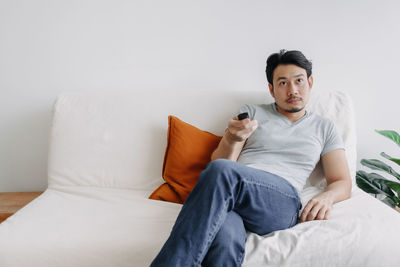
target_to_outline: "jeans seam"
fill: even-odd
[[[216,232],[216,227],[222,220],[222,213],[220,213],[217,220],[212,227],[212,228],[209,234],[204,247],[199,253],[197,257],[195,259],[195,264],[201,265],[201,260],[198,259],[205,253],[204,253],[209,243],[211,243],[212,239],[211,237],[213,236],[215,237],[217,230]],[[225,210],[228,200],[227,198],[225,201],[224,199],[223,210]]]
[[[296,194],[292,195],[282,191],[278,189],[278,187],[268,184],[264,184],[243,179],[243,181],[244,181],[250,184],[253,184],[269,188],[270,189],[272,189],[281,194],[285,196],[290,198],[299,199],[299,198]]]
[[[244,254],[244,250],[242,251],[240,251],[237,261],[238,264],[241,264],[243,261]]]

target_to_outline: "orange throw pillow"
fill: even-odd
[[[167,147],[165,152],[163,166],[162,177],[166,181],[149,196],[150,199],[160,200],[183,204],[186,199],[196,184],[200,174],[211,160],[211,155],[218,145],[222,137],[213,134],[199,129],[173,116],[168,117],[169,122]]]

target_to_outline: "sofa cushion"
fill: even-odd
[[[129,189],[154,190],[163,183],[162,174],[163,161],[167,140],[166,140],[168,125],[166,118],[170,113],[190,123],[201,129],[212,132],[218,135],[222,135],[226,127],[226,123],[232,115],[243,103],[267,102],[271,100],[265,91],[251,92],[244,94],[240,92],[196,91],[190,90],[171,92],[166,92],[154,90],[139,90],[128,92],[124,91],[102,92],[70,92],[59,95],[55,104],[50,139],[48,170],[48,177],[49,187],[60,186],[88,186]]]
[[[45,267],[86,267],[90,266],[107,267],[149,266],[151,261],[162,247],[182,206],[178,204],[146,199],[150,191],[74,186],[46,190],[44,193],[10,217],[0,225],[0,267],[26,267],[30,266]]]
[[[163,169],[162,176],[166,182],[154,191],[149,198],[152,199],[161,200],[178,203],[183,203],[196,184],[201,172],[211,160],[211,154],[216,148],[222,137],[218,136],[206,131],[203,131],[189,124],[182,121],[173,115],[168,117],[169,124],[167,140],[167,147],[165,153],[163,164]]]
[[[102,267],[149,266],[167,239],[182,205],[168,202],[151,200],[146,197],[151,191],[74,186],[49,189],[0,225],[0,267],[38,266],[43,267],[84,267],[91,266]],[[248,232],[243,267],[261,267],[286,266],[293,267],[316,266],[321,267],[354,266],[372,267],[379,266],[400,266],[400,259],[397,255],[400,232],[395,230],[400,223],[400,215],[391,208],[360,190],[353,192],[351,199],[335,204],[329,220],[323,220],[301,223],[289,229],[278,231],[262,236]]]
[[[239,92],[186,90],[167,93],[155,90],[147,91],[138,91],[65,93],[59,96],[55,104],[50,139],[48,170],[49,187],[62,186],[87,186],[130,189],[154,190],[163,183],[162,174],[163,158],[166,146],[167,124],[165,119],[170,113],[202,129],[222,136],[228,122],[244,103],[271,103],[273,99],[266,90]],[[356,160],[356,143],[355,126],[351,101],[346,93],[338,91],[320,91],[313,89],[307,109],[320,115],[333,120],[342,136],[353,180],[355,176]],[[309,181],[309,186],[321,188],[325,185],[321,167],[317,166]],[[306,195],[311,196],[314,192]]]

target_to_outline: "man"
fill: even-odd
[[[153,262],[151,266],[238,266],[242,264],[245,251],[246,230],[262,235],[294,226],[298,222],[328,219],[333,204],[351,197],[351,181],[343,144],[341,138],[332,122],[315,114],[306,111],[305,107],[309,97],[313,83],[311,64],[300,51],[281,51],[268,57],[266,71],[270,93],[276,103],[259,105],[244,105],[238,113],[247,112],[251,117],[239,121],[238,116],[230,120],[226,131],[216,150],[212,154],[211,161],[202,173],[197,184],[185,202],[167,241]],[[321,160],[328,185],[323,192],[313,197],[304,208],[301,216],[299,212],[302,207],[299,194],[310,174],[319,160]]]

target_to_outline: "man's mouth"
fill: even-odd
[[[297,103],[297,102],[301,101],[301,98],[290,98],[292,99],[288,99],[287,102],[293,104],[293,103]]]

